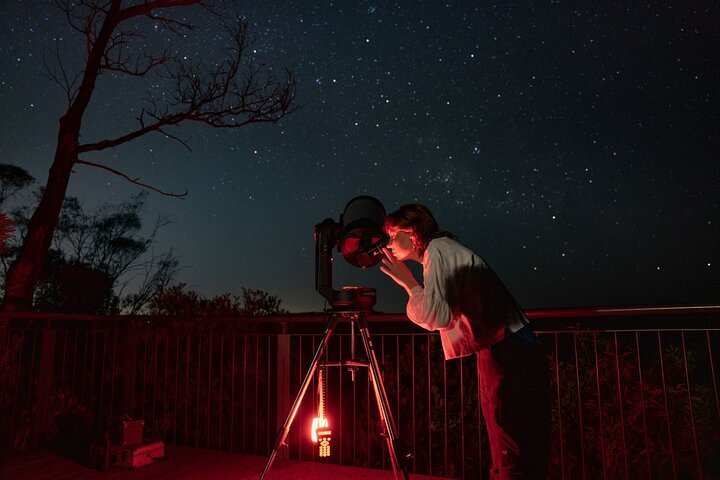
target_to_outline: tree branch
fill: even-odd
[[[103,140],[97,143],[78,145],[78,153],[85,153],[91,151],[97,151],[111,148],[138,138],[150,132],[156,131],[160,131],[164,126],[177,124],[185,118],[182,114],[175,114],[162,117],[155,123],[145,126],[141,116],[140,120],[141,122],[141,128],[120,137],[110,140]]]
[[[167,48],[160,54],[156,56],[146,54],[134,56],[134,65],[132,65],[133,55],[127,52],[131,49],[128,46],[133,38],[143,38],[143,36],[135,33],[120,30],[112,35],[103,54],[101,69],[115,71],[138,77],[144,76],[157,66],[164,64],[174,58],[171,52],[172,48]]]
[[[125,174],[113,168],[92,162],[77,159],[75,163],[94,167],[102,169],[124,178],[132,183],[159,193],[163,195],[178,198],[184,200],[188,193],[187,191],[181,194],[163,191],[153,186],[140,182],[139,177],[132,179]]]
[[[86,20],[85,30],[94,61],[96,75],[106,70],[142,77],[161,66],[165,69],[156,74],[170,84],[170,99],[154,99],[151,92],[150,107],[143,110],[139,118],[140,127],[124,135],[78,146],[78,154],[112,148],[155,131],[159,132],[189,148],[188,142],[170,133],[166,127],[176,126],[185,121],[193,121],[220,128],[238,128],[252,123],[275,122],[296,109],[294,102],[296,83],[291,71],[283,78],[279,78],[263,64],[257,65],[246,54],[248,46],[247,22],[236,17],[225,16],[215,12],[232,43],[220,64],[210,65],[202,61],[193,65],[186,64],[168,50],[156,55],[147,54],[133,55],[129,53],[130,42],[137,34],[131,30],[120,29],[108,33],[108,24],[116,28],[126,20],[143,15],[166,26],[172,26],[171,30],[192,29],[192,25],[163,16],[158,10],[195,4],[210,10],[211,5],[204,0],[145,0],[122,9],[121,0],[107,0],[106,4],[97,0],[81,0],[81,4],[91,9]],[[94,76],[90,76],[80,87],[79,104],[84,105],[89,98],[82,94],[94,84]],[[107,17],[100,34],[95,34],[98,15]]]
[[[186,6],[194,4],[198,4],[202,2],[202,0],[155,0],[151,1],[147,1],[142,4],[129,7],[121,10],[119,13],[121,17],[121,21],[127,19],[143,15],[148,15],[154,10],[182,6]]]
[[[71,81],[66,70],[60,54],[59,43],[59,38],[55,38],[55,49],[51,50],[55,58],[59,72],[51,67],[48,62],[45,54],[45,50],[43,50],[43,60],[44,76],[48,78],[55,83],[65,92],[69,105],[71,104],[77,91],[77,85],[80,78],[80,72],[77,72]]]

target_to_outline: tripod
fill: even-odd
[[[281,447],[286,446],[285,440],[298,411],[303,398],[317,369],[323,354],[327,348],[329,340],[340,320],[349,320],[354,333],[354,326],[357,324],[367,358],[367,362],[358,362],[354,360],[354,338],[351,339],[353,356],[352,361],[326,362],[327,366],[367,367],[369,371],[369,376],[372,382],[375,396],[382,424],[395,479],[410,480],[405,467],[397,460],[398,440],[395,425],[372,341],[369,332],[365,312],[359,311],[332,312],[322,339],[317,349],[293,404],[281,430],[259,480],[264,479]]]

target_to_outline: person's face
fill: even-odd
[[[402,261],[409,260],[417,260],[418,255],[417,254],[413,247],[413,233],[411,229],[390,228],[387,232],[389,239],[387,247],[397,259]]]

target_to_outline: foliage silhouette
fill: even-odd
[[[87,211],[76,197],[69,197],[65,199],[53,240],[42,274],[36,285],[33,297],[33,310],[98,314],[119,312],[122,303],[128,313],[137,313],[149,300],[149,293],[171,281],[178,270],[178,263],[171,250],[157,257],[152,250],[158,230],[166,224],[158,219],[147,234],[141,235],[143,224],[141,216],[148,194],[143,192],[119,204],[103,204],[92,210]],[[24,227],[28,224],[27,208],[15,210],[15,219],[21,238],[26,232]],[[3,256],[3,267],[12,261],[18,253],[19,245],[15,242]],[[137,288],[136,293],[128,294],[122,299],[123,292],[130,287]]]
[[[287,313],[281,306],[281,301],[278,297],[258,289],[247,289],[243,287],[243,292],[242,296],[233,295],[226,293],[214,296],[208,299],[192,289],[188,289],[186,283],[180,283],[172,286],[158,289],[150,300],[148,313],[155,315],[164,315],[185,317],[204,316],[263,316]]]

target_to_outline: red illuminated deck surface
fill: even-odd
[[[0,479],[27,480],[102,480],[118,479],[123,480],[207,480],[257,480],[265,465],[266,457],[254,456],[194,448],[169,446],[167,450],[167,458],[134,470],[112,468],[106,472],[100,472],[80,465],[50,452],[40,451],[18,454],[10,458],[0,459]],[[265,479],[270,480],[347,480],[390,480],[394,478],[391,471],[367,469],[310,462],[290,461],[277,459]],[[423,475],[409,475],[414,480],[439,480],[442,478]]]

